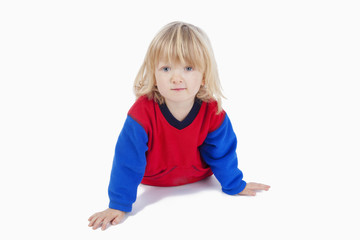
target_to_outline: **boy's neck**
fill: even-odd
[[[196,99],[191,99],[187,101],[177,102],[170,101],[165,99],[165,102],[169,110],[174,117],[179,121],[183,121],[189,113],[191,110],[194,104],[194,100]]]

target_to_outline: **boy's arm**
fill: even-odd
[[[147,134],[142,126],[128,115],[117,141],[116,145],[108,191],[108,194],[110,199],[109,208],[115,209],[126,212],[130,212],[132,209],[132,204],[135,202],[137,194],[137,189],[144,175],[146,164],[146,155],[148,138]]]
[[[246,186],[246,182],[243,180],[243,176],[242,172],[238,168],[238,164],[236,152],[237,140],[230,121],[226,113],[224,120],[218,129],[208,134],[203,144],[199,148],[201,155],[204,160],[210,167],[215,176],[218,180],[222,187],[222,191],[228,194],[232,195],[237,194],[243,191]]]

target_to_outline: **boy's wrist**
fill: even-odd
[[[110,201],[109,206],[110,209],[113,209],[118,210],[124,212],[131,212],[132,210],[132,204],[121,204],[115,203]]]

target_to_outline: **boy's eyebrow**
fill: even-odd
[[[167,61],[160,61],[159,60],[158,65],[170,65],[172,64],[177,65],[175,64],[184,65],[194,65],[190,63],[191,62],[186,61],[183,63],[176,61],[171,61],[173,62]]]
[[[160,68],[161,67],[170,65],[171,64],[167,63],[161,62],[163,63],[160,63],[156,66]]]

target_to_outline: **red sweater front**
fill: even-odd
[[[141,125],[144,129],[148,136],[148,149],[146,153],[146,158],[147,162],[144,176],[142,180],[143,184],[158,186],[175,186],[195,182],[212,175],[212,171],[202,158],[198,149],[203,143],[209,133],[215,131],[223,122],[225,115],[224,111],[217,115],[217,102],[207,103],[203,101],[197,110],[192,109],[193,114],[189,114],[190,119],[186,119],[183,121],[189,121],[188,126],[181,129],[175,127],[169,123],[169,117],[161,110],[159,106],[155,101],[146,99],[148,97],[140,97],[129,111],[128,115]]]

